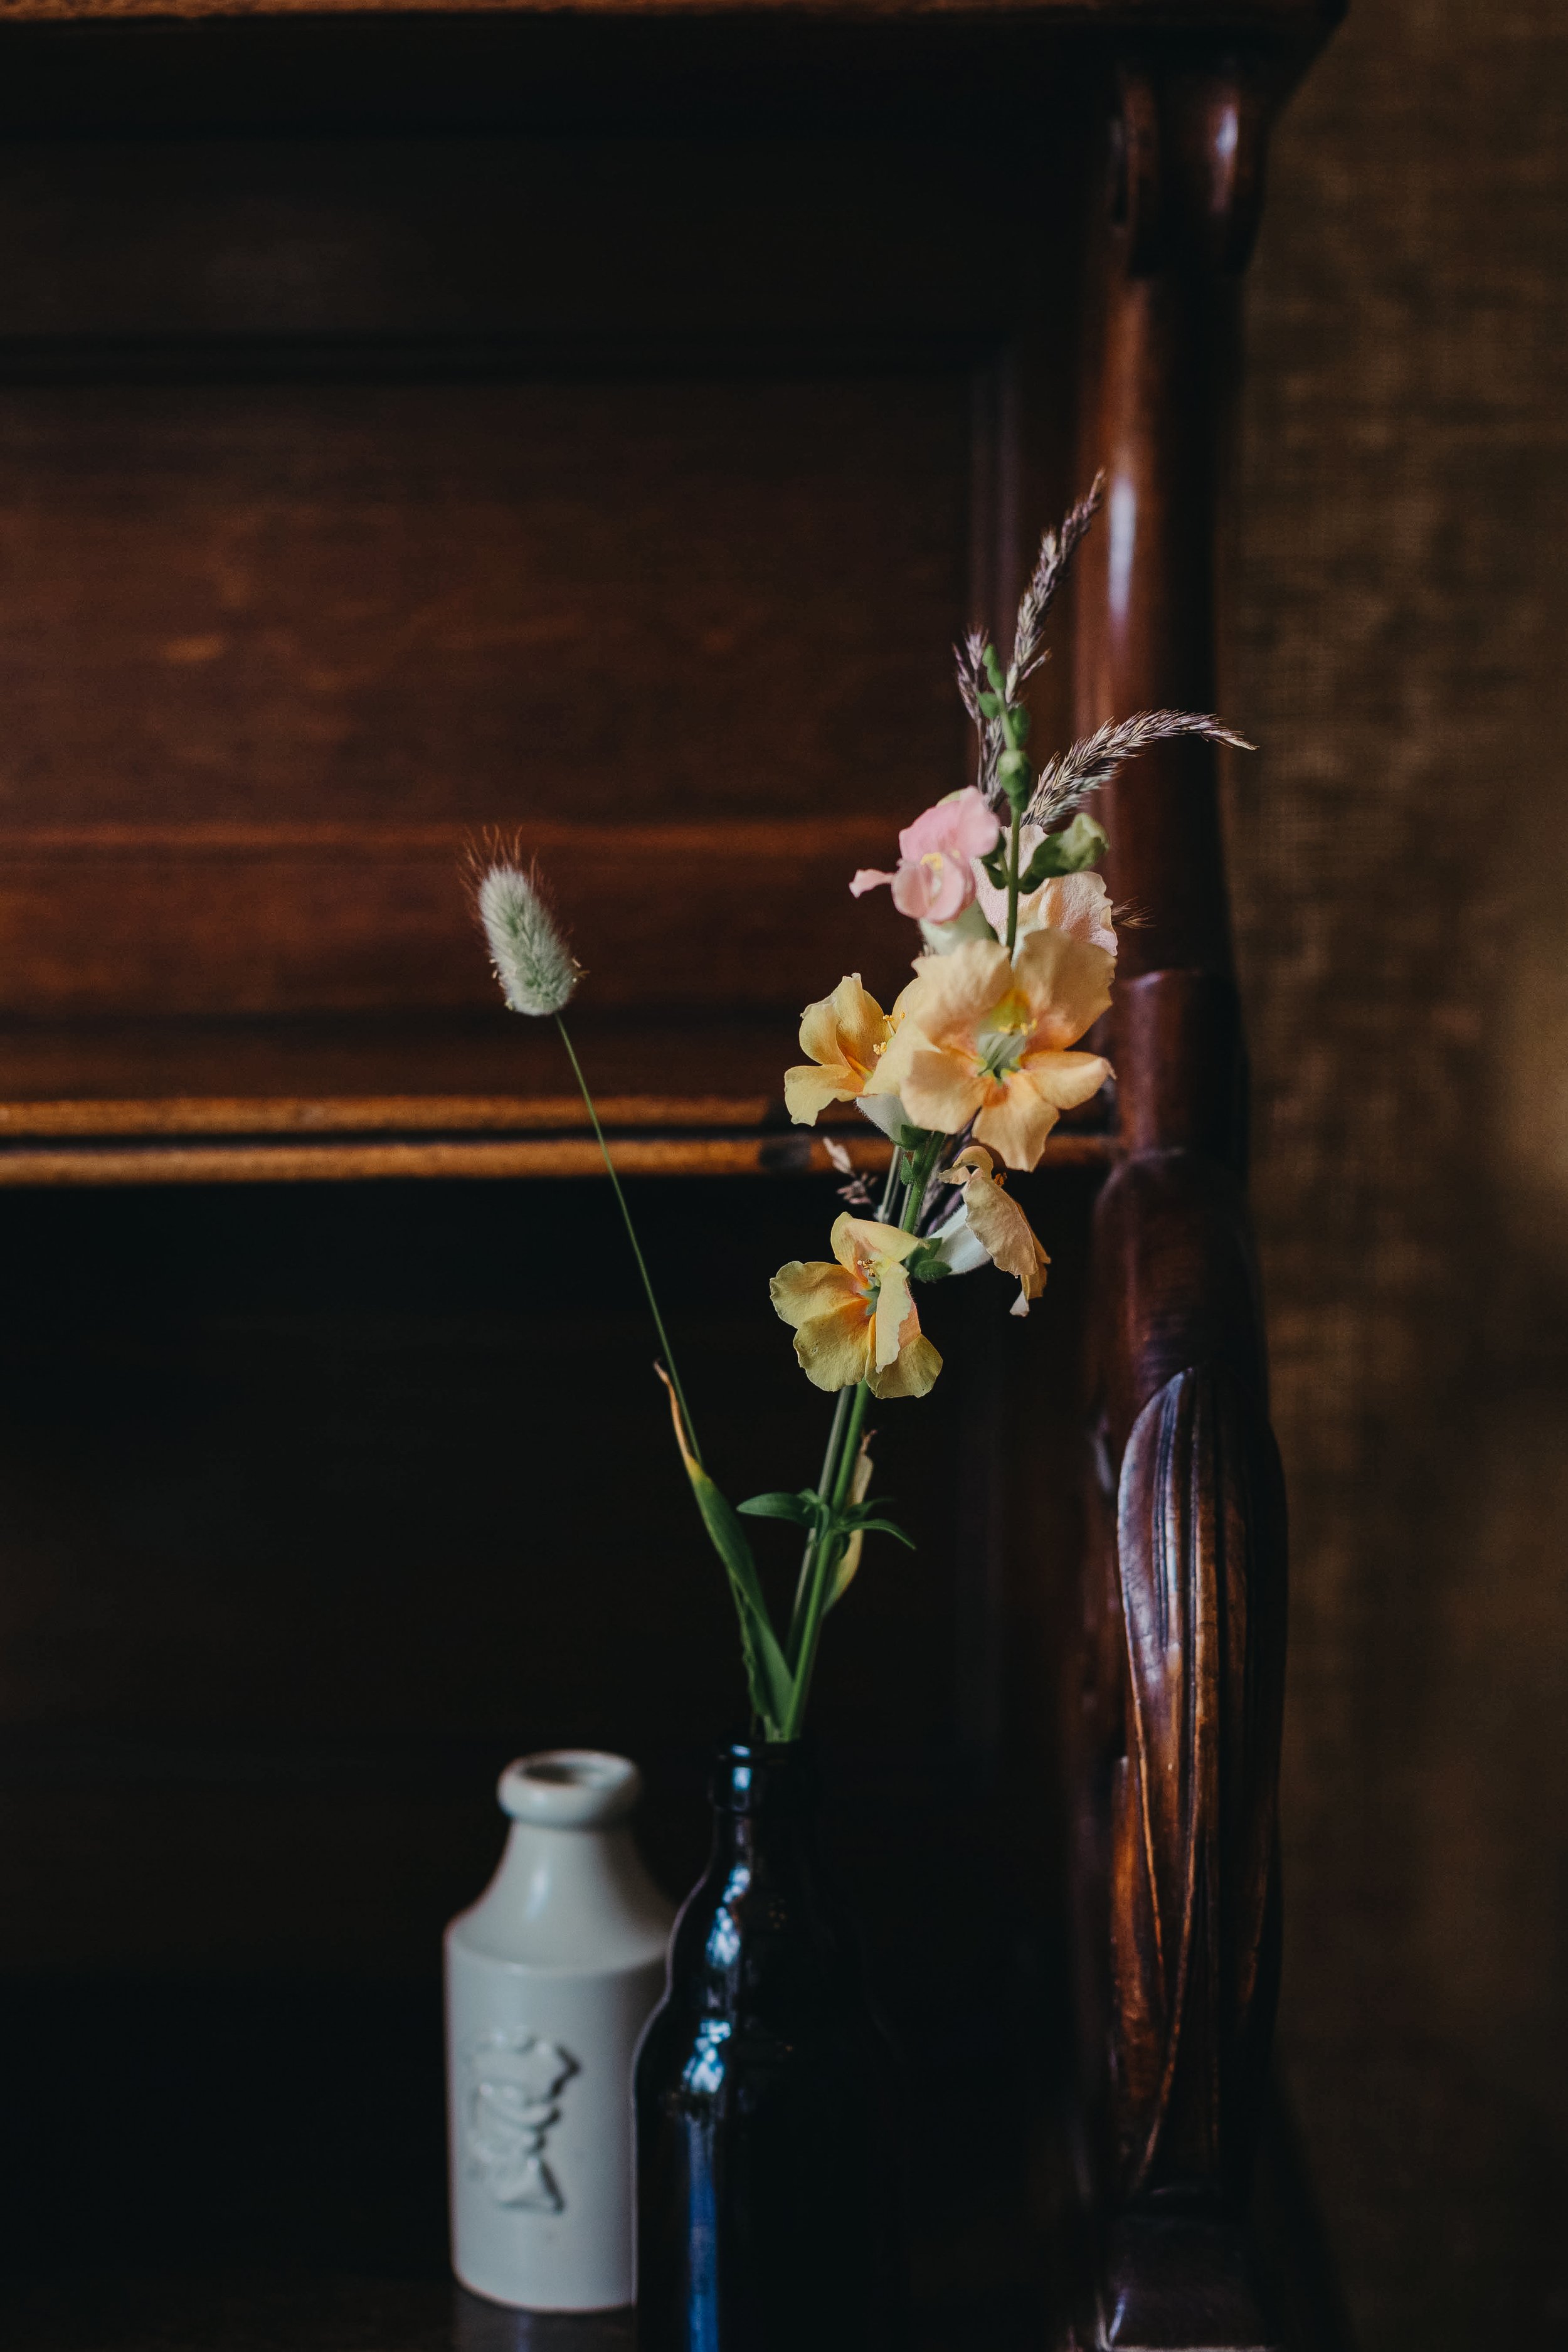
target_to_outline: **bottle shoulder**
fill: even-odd
[[[626,1827],[555,1829],[517,1820],[493,1878],[478,1901],[451,1922],[447,1932],[447,1948],[531,1970],[579,1974],[616,1974],[663,1960],[674,1910],[651,1880]]]

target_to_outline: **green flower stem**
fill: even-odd
[[[793,1672],[798,1664],[800,1639],[813,1588],[813,1571],[817,1546],[815,1535],[805,1547],[792,1607],[785,1655]],[[816,1492],[825,1502],[832,1496],[838,1482],[843,1436],[851,1403],[852,1391],[838,1391]],[[887,1223],[900,1185],[900,1154],[896,1146],[890,1158],[882,1196],[876,1214],[879,1222]]]
[[[822,1622],[826,1613],[828,1592],[837,1564],[841,1536],[825,1544],[814,1564],[809,1598],[801,1631],[800,1655],[795,1669],[795,1685],[789,1714],[782,1729],[784,1741],[798,1738],[811,1687]],[[831,1496],[835,1509],[841,1508],[848,1491],[870,1392],[864,1381],[855,1390],[843,1431],[838,1465]]]
[[[800,1638],[808,1610],[817,1544],[815,1534],[805,1548],[793,1603],[784,1656],[793,1672],[797,1670]],[[849,1411],[851,1391],[847,1389],[838,1391],[817,1490],[820,1498],[828,1500],[837,1484],[841,1443]]]
[[[900,1217],[900,1231],[914,1231],[923,1207],[931,1179],[947,1139],[943,1134],[931,1133],[914,1156],[910,1176],[907,1181]]]
[[[1016,943],[1019,891],[1022,814],[1021,803],[1015,803],[1012,809],[1007,874],[1007,923],[1005,946],[1010,958],[1013,954]]]
[[[672,1350],[627,1203],[609,1152],[594,1101],[561,1014],[555,1014],[556,1024],[578,1085],[617,1202],[661,1349],[669,1374],[693,1455],[700,1467],[706,1468]]]

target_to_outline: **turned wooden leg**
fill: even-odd
[[[1097,1553],[1089,1561],[1079,1835],[1089,2160],[1099,2221],[1094,2290],[1079,2336],[1108,2352],[1240,2352],[1273,2342],[1253,2284],[1244,2220],[1272,2024],[1279,1945],[1277,1793],[1285,1639],[1286,1556],[1283,1482],[1268,1421],[1262,1326],[1243,1190],[1244,1064],[1231,963],[1212,750],[1183,742],[1131,765],[1110,796],[1110,887],[1142,919],[1123,931],[1113,1039],[1125,1156],[1103,1190],[1095,1234]],[[1234,296],[1258,192],[1265,92],[1258,81],[1218,65],[1209,73],[1126,70],[1120,80],[1115,187],[1084,421],[1084,457],[1107,470],[1106,526],[1079,583],[1077,671],[1079,728],[1146,708],[1214,709],[1213,539],[1216,442]]]

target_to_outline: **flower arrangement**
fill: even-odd
[[[770,1293],[807,1381],[837,1399],[817,1485],[729,1502],[707,1468],[634,1223],[563,1016],[581,978],[536,870],[503,852],[479,862],[476,903],[504,1000],[514,1012],[555,1020],[610,1177],[653,1318],[677,1444],[700,1514],[734,1596],[753,1719],[769,1742],[800,1737],[825,1621],[853,1583],[868,1535],[913,1543],[871,1496],[869,1405],[928,1394],[942,1371],[942,1357],[920,1325],[921,1287],[993,1265],[1018,1285],[1011,1313],[1024,1316],[1043,1288],[1049,1259],[1005,1179],[1036,1168],[1061,1113],[1087,1103],[1112,1075],[1107,1059],[1081,1044],[1110,1005],[1116,964],[1115,914],[1097,866],[1109,843],[1083,804],[1130,758],[1157,742],[1191,735],[1247,750],[1245,740],[1209,715],[1154,710],[1104,728],[1034,769],[1025,689],[1046,659],[1044,625],[1102,495],[1099,479],[1057,530],[1047,530],[1020,605],[1006,667],[985,635],[973,633],[957,651],[959,689],[978,737],[976,780],[923,812],[900,834],[897,866],[852,877],[853,896],[884,886],[922,935],[912,979],[886,1011],[852,972],[803,1013],[799,1041],[805,1060],[784,1075],[784,1100],[793,1121],[811,1126],[831,1104],[853,1103],[893,1147],[879,1200],[835,1140],[826,1149],[847,1182],[825,1259],[789,1262],[773,1276]],[[777,1627],[763,1593],[744,1522],[747,1517],[793,1521],[805,1541],[788,1625]]]

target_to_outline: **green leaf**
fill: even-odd
[[[904,1262],[904,1272],[912,1280],[929,1284],[947,1277],[952,1271],[939,1244],[928,1242],[914,1250]]]
[[[773,1628],[747,1537],[738,1515],[700,1462],[689,1445],[674,1385],[661,1365],[655,1367],[667,1390],[676,1441],[706,1530],[727,1572],[739,1619],[743,1660],[753,1711],[761,1718],[770,1739],[782,1738],[793,1707],[795,1684]]]
[[[907,1152],[914,1152],[924,1147],[930,1131],[907,1124],[901,1124],[896,1139],[899,1146]]]
[[[1000,844],[997,848],[984,856],[980,861],[994,887],[1000,889],[1005,889],[1007,879],[1007,853]]]
[[[773,1738],[780,1737],[789,1714],[794,1690],[793,1679],[773,1628],[748,1541],[737,1514],[709,1475],[692,1461],[688,1461],[688,1474],[707,1532],[727,1571],[740,1618],[743,1653],[753,1706]]]
[[[1109,846],[1104,828],[1082,812],[1062,831],[1047,836],[1036,851],[1019,882],[1020,892],[1031,892],[1049,878],[1087,869],[1098,863]]]
[[[747,1516],[790,1521],[802,1526],[814,1526],[824,1507],[816,1494],[803,1490],[797,1493],[778,1491],[764,1493],[743,1501],[735,1507],[739,1513]]]
[[[880,1518],[873,1518],[858,1522],[855,1532],[882,1532],[889,1535],[912,1550],[918,1549],[914,1539],[904,1530],[893,1522]]]

